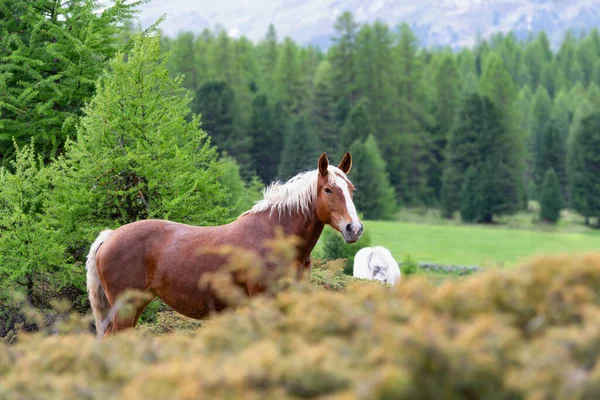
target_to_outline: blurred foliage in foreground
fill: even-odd
[[[410,276],[394,289],[344,276],[336,263],[313,267],[313,285],[305,281],[293,284],[273,296],[254,298],[235,310],[204,322],[200,329],[155,336],[142,328],[100,341],[85,331],[63,334],[66,329],[54,329],[53,337],[41,333],[20,335],[14,345],[0,344],[0,398],[51,398],[55,399],[104,398],[148,399],[243,398],[247,399],[316,397],[374,399],[451,399],[474,398],[497,399],[588,399],[600,396],[600,254],[542,257],[511,271],[492,270],[436,286],[422,276]],[[76,320],[66,325],[77,326]]]

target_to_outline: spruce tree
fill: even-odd
[[[330,62],[325,60],[318,66],[315,76],[315,89],[312,97],[312,101],[310,118],[319,136],[320,142],[323,147],[322,149],[333,157],[337,157],[339,148],[339,128],[336,119],[336,114],[333,91],[332,90],[332,70]]]
[[[570,141],[568,157],[568,174],[569,178],[571,199],[570,204],[573,208],[585,217],[587,222],[590,217],[600,217],[600,174],[595,170],[600,163],[600,112],[595,112],[582,120],[578,129],[574,134]]]
[[[253,170],[252,160],[250,153],[252,146],[252,137],[246,134],[239,124],[241,124],[239,110],[234,91],[226,81],[219,80],[215,81],[208,81],[201,85],[195,95],[192,105],[192,111],[201,115],[201,128],[210,135],[213,143],[221,154],[227,154],[235,158],[240,165],[242,174],[245,178],[249,178]]]
[[[462,221],[468,223],[479,222],[478,220],[484,212],[484,200],[482,199],[483,191],[481,186],[482,182],[480,175],[474,166],[470,166],[465,173],[461,190],[461,196],[460,213]]]
[[[302,114],[294,118],[290,131],[285,139],[285,143],[279,167],[278,177],[283,180],[287,180],[302,171],[310,170],[316,168],[316,163],[320,155],[319,148],[318,138],[307,117]]]
[[[541,86],[536,91],[533,100],[530,119],[531,132],[530,141],[530,150],[532,162],[532,173],[534,181],[539,188],[544,178],[544,175],[549,166],[544,165],[543,159],[544,155],[543,145],[544,135],[548,128],[551,119],[552,109],[552,103],[550,98],[547,93],[546,89]]]
[[[534,167],[535,175],[542,175],[541,171],[547,171],[552,169],[558,178],[562,193],[565,198],[567,193],[566,162],[566,139],[558,129],[555,124],[551,120],[546,126],[542,133],[542,137],[540,143],[540,147],[535,160]],[[540,186],[543,182],[543,178],[540,182]]]
[[[436,127],[432,130],[431,151],[431,164],[428,169],[428,185],[433,192],[436,200],[439,200],[441,195],[442,179],[444,160],[444,155],[447,139],[454,128],[457,120],[461,99],[461,95],[460,91],[461,83],[459,75],[453,58],[451,54],[445,54],[442,59],[435,75],[435,85]]]
[[[551,223],[555,223],[558,221],[563,204],[563,200],[561,192],[561,186],[557,175],[552,168],[547,170],[542,184],[540,196],[540,219]]]
[[[569,128],[572,121],[573,115],[573,106],[571,101],[567,92],[561,89],[556,96],[553,103],[552,114],[552,120],[557,129],[561,132],[562,136],[566,139],[569,133]]]
[[[65,225],[65,236],[84,229],[97,230],[103,227],[119,225],[147,218],[169,219],[196,224],[212,224],[225,222],[228,218],[229,199],[218,178],[222,175],[222,167],[206,133],[201,130],[198,115],[189,120],[191,97],[181,85],[181,78],[169,80],[165,56],[160,55],[158,36],[137,35],[133,49],[126,56],[119,54],[109,62],[110,71],[98,81],[96,94],[86,108],[78,130],[77,141],[68,143],[66,156],[57,162],[56,167],[64,173],[64,179],[57,183],[55,203],[64,205],[64,212],[61,218]]]
[[[266,94],[260,94],[255,97],[252,106],[252,114],[250,122],[250,129],[249,133],[252,139],[251,157],[256,172],[259,178],[266,184],[275,179],[280,161],[284,140],[283,132],[277,130],[275,125],[272,107],[269,103]]]
[[[304,92],[302,74],[300,67],[299,53],[298,46],[288,37],[284,42],[279,53],[274,73],[274,78],[275,84],[274,91],[277,101],[280,101],[285,107],[287,112],[296,115],[302,111],[302,104],[306,99],[307,93]]]
[[[119,33],[129,28],[123,23],[134,16],[136,7],[142,2],[117,2],[99,12],[101,2],[94,0],[76,0],[65,2],[50,1],[2,0],[0,4],[0,44],[2,48],[3,59],[0,65],[0,93],[2,93],[0,121],[0,162],[14,151],[13,136],[19,144],[29,142],[31,137],[35,137],[36,146],[46,159],[61,151],[66,138],[75,136],[75,128],[83,106],[93,96],[95,79],[101,74],[107,62],[118,50]]]
[[[488,98],[473,94],[464,104],[458,125],[449,139],[447,161],[444,173],[443,208],[445,216],[451,216],[456,209],[461,210],[461,214],[470,215],[467,219],[476,222],[491,222],[494,215],[510,214],[520,209],[523,195],[522,160],[517,157],[520,148],[518,140],[503,124],[503,119],[496,107]],[[464,183],[466,172],[472,167],[474,171],[468,184]],[[466,200],[461,197],[467,192],[470,197]],[[464,207],[470,208],[477,206],[475,210],[468,210]]]
[[[337,19],[334,27],[335,33],[331,39],[332,43],[330,50],[330,60],[332,64],[334,73],[333,78],[333,87],[337,99],[343,98],[349,103],[350,107],[354,105],[357,95],[356,70],[356,39],[359,26],[350,12],[343,12]]]
[[[360,102],[352,108],[342,128],[340,135],[339,147],[336,152],[339,154],[344,154],[350,147],[353,142],[357,140],[361,141],[365,141],[368,136],[373,133],[370,119],[365,106],[363,102]]]
[[[396,208],[395,194],[393,188],[390,184],[385,162],[382,157],[377,144],[376,140],[373,135],[369,135],[365,142],[359,140],[355,141],[350,147],[350,151],[353,159],[353,165],[358,167],[352,171],[352,180],[356,188],[354,200],[357,210],[364,214],[364,218],[372,220],[382,220],[392,218]]]
[[[399,35],[395,51],[397,57],[396,70],[396,77],[399,93],[398,122],[398,133],[381,139],[381,146],[384,157],[387,163],[391,181],[396,190],[397,198],[406,203],[419,203],[430,202],[432,195],[428,184],[428,173],[427,168],[431,161],[431,137],[430,133],[434,125],[434,120],[430,114],[423,72],[424,68],[424,58],[420,57],[417,38],[407,23],[403,23],[399,28]]]

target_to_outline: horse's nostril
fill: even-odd
[[[358,232],[359,235],[362,234],[364,227],[362,224]]]
[[[352,231],[352,224],[347,224],[345,228],[348,233],[351,233]]]

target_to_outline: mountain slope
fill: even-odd
[[[359,22],[383,20],[392,26],[405,21],[413,28],[423,45],[449,45],[455,48],[472,45],[478,36],[487,37],[498,31],[515,31],[520,38],[526,37],[531,29],[534,33],[545,29],[554,45],[558,43],[567,29],[588,30],[600,24],[600,1],[596,0],[423,0],[419,2],[404,0],[375,0],[368,2],[360,0],[274,0],[267,3],[241,0],[225,0],[217,2],[186,0],[153,0],[141,7],[142,11],[141,18],[143,26],[147,26],[166,12],[167,18],[161,27],[167,35],[174,36],[180,31],[191,31],[198,32],[207,27],[223,26],[232,36],[244,35],[254,41],[260,40],[264,35],[270,22],[274,24],[280,37],[289,36],[302,44],[311,43],[326,47],[332,34],[335,20],[343,11],[351,11]]]

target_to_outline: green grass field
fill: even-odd
[[[432,262],[458,265],[501,266],[507,267],[530,257],[541,254],[571,253],[595,251],[600,251],[600,232],[589,231],[584,233],[556,232],[510,229],[496,226],[446,225],[400,222],[364,221],[365,228],[371,234],[371,246],[379,245],[388,248],[399,262],[409,253],[417,262]]]

